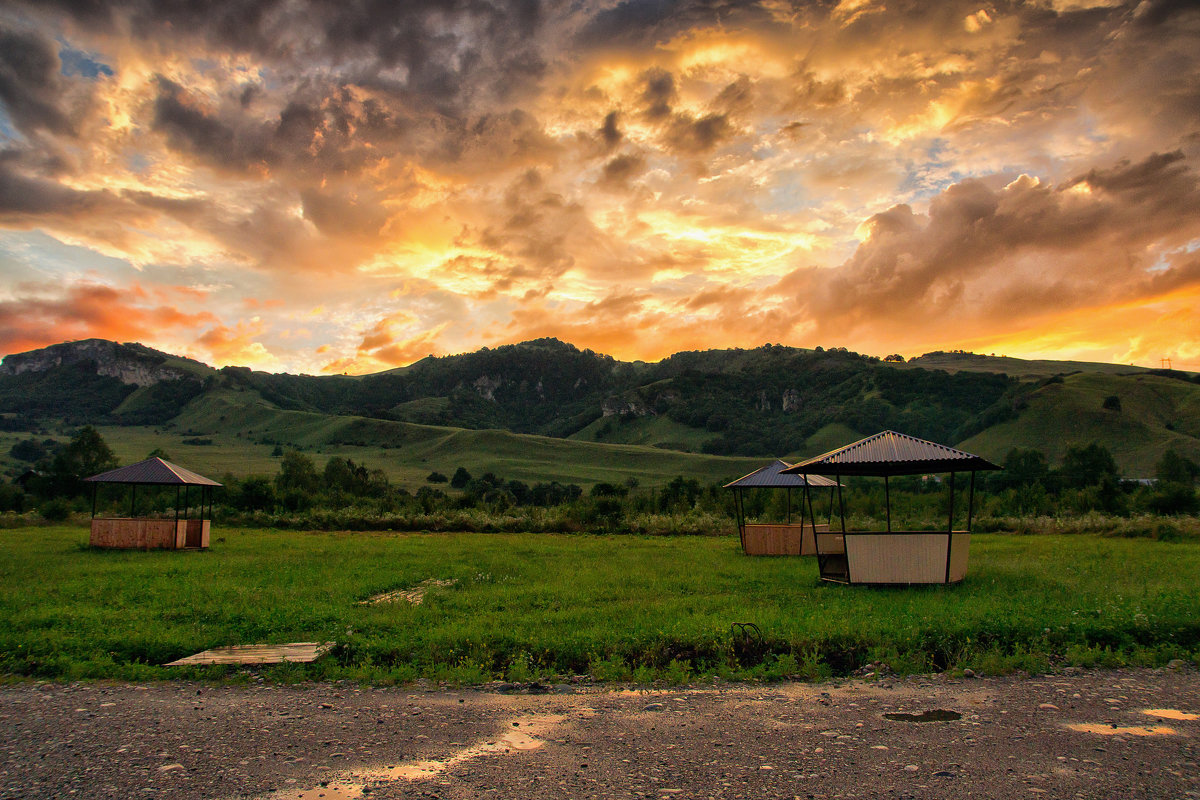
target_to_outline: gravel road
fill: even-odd
[[[553,687],[545,694],[511,686],[502,691],[361,687],[347,683],[300,686],[213,686],[196,684],[16,684],[0,686],[0,798],[261,798],[303,800],[364,798],[699,798],[950,797],[1200,798],[1200,674],[1194,671],[1129,670],[1046,676],[957,679],[938,677],[644,691],[582,685]]]

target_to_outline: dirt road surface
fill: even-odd
[[[643,691],[581,685],[499,691],[361,687],[345,683],[293,687],[168,684],[15,684],[0,687],[0,798],[260,798],[302,800],[473,798],[990,798],[1200,798],[1200,674],[1194,671],[1136,670],[1046,676],[958,679],[938,677]]]

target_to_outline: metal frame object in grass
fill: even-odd
[[[837,495],[841,525],[840,532],[816,532],[816,552],[822,580],[850,584],[946,584],[960,582],[967,574],[976,472],[1002,469],[984,458],[949,447],[892,431],[885,431],[781,470],[781,474],[831,476],[838,482]],[[891,529],[890,476],[935,474],[949,472],[948,518],[945,530],[895,531]],[[840,479],[845,476],[884,477],[885,492],[886,530],[849,531],[846,524],[846,512]],[[955,530],[955,477],[958,472],[971,473],[965,529]],[[816,524],[810,494],[806,488],[804,501],[811,523]]]
[[[209,545],[213,490],[222,484],[160,458],[153,457],[143,461],[86,478],[84,482],[92,483],[92,518],[89,544],[94,547],[136,549],[206,549]],[[137,516],[137,486],[174,486],[176,491],[174,519]],[[97,493],[100,484],[122,484],[130,486],[130,504],[128,517],[97,517]],[[192,504],[190,494],[191,487],[199,487],[199,518],[191,518]]]
[[[780,459],[725,485],[725,488],[734,490],[735,509],[740,539],[744,553],[748,555],[817,555],[815,533],[828,530],[829,523],[818,524],[806,522],[802,513],[799,525],[792,522],[792,490],[799,488],[806,490],[810,487],[832,489],[837,482],[818,475],[806,476],[781,474],[789,465]],[[745,514],[744,493],[746,489],[785,489],[787,493],[787,506],[786,523],[747,523]],[[833,495],[831,490],[829,512],[832,521]]]

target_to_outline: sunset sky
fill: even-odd
[[[0,355],[87,336],[136,342],[216,364],[310,373],[378,371],[424,358],[549,335],[624,359],[655,360],[678,350],[783,344],[910,356],[937,349],[1120,362],[1200,370],[1200,11],[1190,2],[807,2],[512,0],[130,0],[7,0],[0,9]]]

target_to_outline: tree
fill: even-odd
[[[1035,449],[1012,448],[1005,458],[1002,472],[996,474],[995,483],[1002,488],[1018,488],[1040,484],[1044,485],[1049,474],[1049,467],[1044,453]]]
[[[1172,448],[1168,448],[1155,467],[1155,477],[1159,483],[1172,483],[1186,486],[1190,488],[1194,486],[1197,476],[1200,472],[1200,465],[1181,455]]]
[[[1071,488],[1083,488],[1100,484],[1106,476],[1116,479],[1120,472],[1110,451],[1102,445],[1094,442],[1084,446],[1073,445],[1068,447],[1059,473],[1065,485]]]
[[[161,448],[154,448],[147,456],[147,458],[160,458],[169,461],[170,457],[168,453]]]
[[[904,356],[900,354],[891,354],[882,359],[886,362],[904,362],[905,360]]]
[[[449,479],[443,474],[434,470],[427,476],[426,481],[430,483],[446,483]]]
[[[9,455],[15,459],[22,461],[33,463],[48,455],[48,450],[43,444],[34,439],[30,438],[19,441],[10,448]]]
[[[1105,397],[1101,407],[1106,410],[1122,411],[1121,402],[1119,396],[1113,395]]]
[[[50,486],[53,493],[74,495],[82,493],[84,486],[81,479],[116,468],[119,464],[114,453],[97,430],[90,425],[82,427],[72,440],[55,455],[50,468]]]
[[[319,479],[312,459],[299,451],[291,450],[284,455],[280,463],[280,469],[275,479],[277,489],[282,493],[292,491],[311,493],[316,491],[319,487]]]
[[[459,466],[450,480],[450,487],[458,489],[463,489],[472,479],[471,474],[464,468]]]

